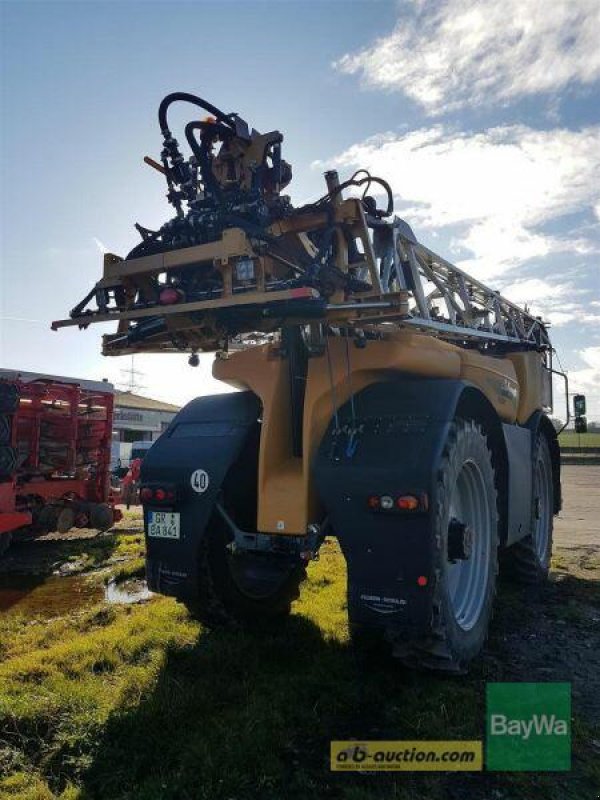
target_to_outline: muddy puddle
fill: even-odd
[[[38,575],[12,573],[0,575],[0,613],[13,613],[30,617],[48,617],[59,616],[104,600],[116,604],[130,604],[149,599],[152,595],[144,581],[137,579],[118,583],[111,581],[106,585],[100,582],[97,576],[75,575]]]
[[[114,581],[110,581],[104,588],[106,602],[118,604],[131,604],[150,599],[153,595],[148,588],[145,581],[138,579],[134,579],[118,583]]]

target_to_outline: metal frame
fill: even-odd
[[[384,292],[389,291],[408,290],[411,296],[411,319],[402,323],[434,331],[444,338],[459,339],[477,339],[549,349],[550,343],[546,328],[541,319],[530,314],[417,241],[409,225],[397,216],[393,222],[393,240],[379,258]],[[439,306],[440,302],[445,305],[445,314]]]
[[[466,347],[538,350],[549,353],[551,345],[543,322],[417,241],[410,225],[399,217],[388,220],[367,213],[360,197],[343,198],[336,172],[328,172],[326,176],[330,200],[327,212],[321,201],[292,211],[264,228],[264,241],[259,241],[240,227],[226,227],[214,241],[124,260],[110,253],[104,256],[104,276],[71,313],[70,319],[53,322],[52,329],[76,325],[84,328],[93,323],[118,321],[117,333],[104,336],[103,354],[219,350],[247,334],[277,334],[285,324],[303,325],[316,320],[353,329],[372,327],[380,337],[396,328],[416,328]],[[220,274],[222,286],[195,294],[180,293],[180,297],[168,305],[161,305],[161,289],[178,283],[182,275]],[[319,256],[310,236],[326,238],[334,228],[335,249]],[[252,260],[252,281],[236,278],[239,259]],[[327,289],[326,271],[334,271],[338,283],[335,289]],[[228,312],[240,320],[239,326],[226,322]],[[278,249],[297,254],[283,258]],[[95,300],[97,308],[87,308]]]

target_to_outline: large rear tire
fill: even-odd
[[[198,599],[189,606],[190,613],[209,627],[217,627],[234,623],[257,625],[280,620],[290,614],[292,602],[299,597],[299,586],[306,576],[305,566],[273,560],[264,555],[233,554],[228,547],[231,537],[220,514],[214,512],[201,544],[198,567]]]
[[[543,433],[539,433],[534,446],[533,459],[533,493],[532,514],[529,534],[502,552],[502,574],[508,578],[522,584],[539,584],[547,580],[549,573],[552,549],[554,502],[554,488],[551,457],[548,442]]]
[[[498,564],[498,518],[494,468],[484,432],[476,422],[457,419],[451,425],[438,472],[434,528],[434,562],[433,611],[430,634],[418,640],[393,642],[393,652],[405,665],[462,674],[472,659],[480,653],[488,633],[495,593]]]

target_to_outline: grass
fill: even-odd
[[[570,447],[580,447],[584,448],[593,447],[600,447],[600,433],[590,432],[583,434],[578,434],[573,431],[564,431],[559,436],[559,442],[561,446]]]
[[[349,647],[345,608],[345,569],[336,545],[327,541],[290,619],[278,629],[250,634],[241,630],[206,631],[173,601],[159,596],[147,604],[120,607],[97,603],[48,620],[33,620],[11,614],[0,619],[0,771],[0,797],[24,800],[86,800],[92,798],[131,800],[230,800],[320,797],[356,800],[463,797],[482,798],[578,798],[592,795],[594,754],[587,742],[599,737],[579,722],[575,733],[575,773],[562,775],[521,773],[460,775],[451,773],[350,775],[330,773],[328,759],[330,739],[479,739],[483,736],[485,682],[499,679],[496,663],[479,660],[468,677],[451,679],[403,671],[394,663],[361,660]],[[132,536],[116,535],[102,566],[109,570],[126,572],[139,561],[141,541]],[[507,601],[518,607],[518,596],[513,591]]]

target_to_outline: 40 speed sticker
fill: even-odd
[[[204,493],[208,489],[210,481],[208,473],[202,469],[197,469],[190,475],[190,484],[193,490],[198,493]]]

